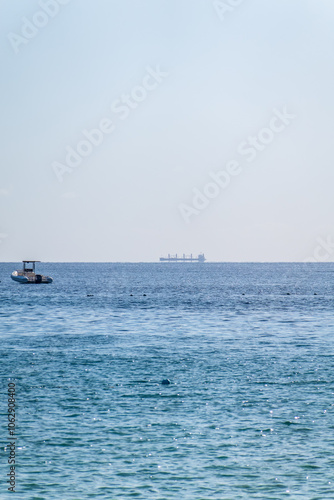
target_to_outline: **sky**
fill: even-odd
[[[210,262],[245,262],[334,261],[333,193],[334,39],[334,0],[0,0],[1,64],[0,94],[1,104],[0,262],[13,262],[30,259],[48,262],[155,262],[168,253],[204,254]]]

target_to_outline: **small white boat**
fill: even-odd
[[[23,261],[23,269],[14,271],[11,275],[12,279],[20,283],[52,283],[53,279],[49,276],[45,276],[40,274],[35,274],[35,263],[41,261]]]

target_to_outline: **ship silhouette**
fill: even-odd
[[[195,262],[204,263],[206,260],[204,254],[200,254],[196,257],[195,258],[192,254],[188,255],[183,254],[182,256],[168,254],[168,256],[166,257],[160,257],[160,262]]]

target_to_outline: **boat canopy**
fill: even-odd
[[[23,271],[26,272],[35,272],[35,263],[38,262],[42,262],[38,260],[24,260],[23,263]],[[27,264],[32,264],[32,267],[27,266]]]

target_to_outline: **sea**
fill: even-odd
[[[4,263],[0,265],[1,433],[0,498],[26,500],[77,500],[96,499],[181,500],[294,499],[313,500],[334,499],[334,263],[204,263],[39,263],[38,272],[52,276],[53,284],[22,285],[10,279],[11,271],[20,268],[20,263]],[[12,480],[16,493],[9,490]],[[14,458],[13,470],[8,461]]]

